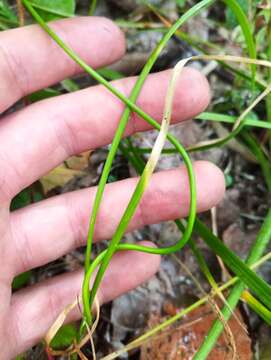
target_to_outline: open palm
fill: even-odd
[[[83,271],[58,276],[12,294],[11,289],[12,280],[17,274],[52,261],[85,243],[91,206],[95,193],[95,187],[57,196],[9,214],[10,201],[15,195],[72,155],[110,143],[124,107],[122,103],[101,86],[94,86],[87,89],[38,102],[21,110],[2,115],[0,122],[0,261],[1,265],[0,280],[0,331],[1,359],[9,359],[37,343],[44,335],[62,309],[73,300],[80,291]],[[1,92],[0,109],[2,113],[22,97],[78,73],[80,70],[37,25],[0,33],[0,86]],[[91,17],[62,20],[51,24],[55,31],[87,62],[95,68],[109,64],[121,58],[125,51],[124,34],[108,19]],[[189,188],[185,167],[154,174],[128,230],[187,215],[189,204]],[[159,265],[159,257],[135,252],[115,254],[99,291],[99,299],[101,303],[108,301],[140,284],[154,274]],[[194,69],[185,69],[179,81],[173,107],[173,123],[189,119],[205,109],[209,100],[209,89],[206,79]],[[107,186],[96,226],[95,240],[110,239],[135,187],[137,179],[127,179]],[[205,162],[196,162],[194,166],[197,181],[198,199],[198,211],[203,211],[217,204],[224,192],[223,174],[212,164]],[[139,97],[138,104],[155,119],[161,120],[165,95],[170,74],[169,70],[149,76]],[[147,129],[148,125],[133,114],[126,130],[126,135]],[[128,96],[136,78],[128,78],[114,82],[114,86]],[[71,320],[80,317],[79,311],[72,314]]]

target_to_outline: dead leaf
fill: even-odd
[[[44,193],[46,194],[51,190],[59,186],[64,186],[65,184],[76,176],[81,176],[85,174],[85,172],[79,170],[75,170],[67,168],[64,164],[62,164],[54,169],[49,173],[41,178],[40,181],[43,187]]]
[[[88,151],[86,152],[85,152],[75,156],[73,156],[66,160],[65,163],[69,169],[78,170],[84,170],[88,167],[90,154],[92,153],[92,151]]]
[[[183,322],[178,326],[171,326],[168,330],[153,338],[149,342],[142,345],[141,350],[141,360],[187,360],[192,359],[199,348],[207,333],[216,317],[211,308],[210,305],[206,304],[188,314]],[[242,327],[244,325],[239,311],[234,311],[243,325],[241,326],[233,316],[228,323],[234,338],[238,354],[239,360],[248,360],[252,359],[251,343],[250,339]],[[220,337],[215,347],[209,355],[207,360],[232,360],[232,352],[227,337],[224,332]],[[153,327],[154,323],[161,323],[164,319],[157,318],[151,321]]]

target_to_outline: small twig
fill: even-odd
[[[25,25],[25,12],[24,7],[22,3],[22,0],[16,0],[18,16],[19,22],[19,26],[22,27]]]

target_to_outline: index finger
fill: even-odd
[[[37,25],[32,25],[21,28],[0,32],[0,88],[1,94],[0,113],[2,112],[22,97],[38,90],[56,83],[81,71],[80,67],[71,60],[55,42]],[[50,27],[86,62],[94,68],[105,66],[118,60],[125,53],[125,42],[123,33],[120,30],[113,22],[105,18],[99,17],[76,17],[74,18],[51,22]]]

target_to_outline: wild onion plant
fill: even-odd
[[[223,319],[219,318],[215,321],[194,359],[206,359],[209,353],[213,348],[226,323],[233,313],[240,299],[244,301],[268,323],[271,324],[271,288],[269,284],[254,272],[255,267],[270,258],[270,254],[263,256],[271,236],[271,211],[269,211],[258,235],[252,247],[246,262],[244,262],[227,247],[221,241],[211,230],[196,217],[196,187],[192,164],[188,152],[208,149],[217,146],[222,146],[232,139],[242,134],[250,146],[262,169],[269,191],[271,191],[271,168],[265,154],[258,148],[250,134],[242,131],[246,128],[256,127],[271,130],[271,123],[249,118],[249,114],[260,101],[266,98],[267,108],[270,114],[271,109],[270,98],[271,84],[262,82],[257,79],[257,66],[266,67],[271,74],[271,64],[270,59],[257,59],[256,48],[248,19],[239,4],[233,0],[224,0],[225,5],[233,11],[242,30],[249,57],[238,57],[222,55],[208,55],[204,54],[181,60],[173,70],[167,93],[161,125],[159,124],[135,104],[144,83],[154,64],[171,37],[178,31],[183,24],[203,10],[214,4],[215,0],[202,0],[192,7],[171,26],[150,56],[146,64],[141,72],[129,98],[125,96],[110,84],[103,76],[88,65],[66,44],[59,37],[42,18],[33,6],[31,0],[22,0],[23,5],[46,32],[83,70],[104,86],[124,103],[126,107],[121,118],[109,151],[98,186],[90,220],[87,242],[85,265],[85,275],[82,287],[83,319],[80,335],[83,339],[93,325],[93,318],[92,311],[101,281],[113,255],[119,250],[140,251],[153,254],[165,255],[179,251],[188,243],[196,257],[203,272],[213,288],[214,293],[223,298],[224,306],[221,312]],[[250,68],[250,72],[243,73],[250,81],[252,89],[257,86],[262,91],[241,114],[237,119],[226,115],[205,113],[198,116],[199,119],[232,123],[234,129],[225,137],[199,143],[187,150],[168,131],[171,117],[172,103],[176,81],[186,63],[192,60],[206,60],[216,60],[226,66],[230,63],[237,63],[247,64]],[[176,223],[182,234],[179,241],[175,245],[164,248],[154,248],[138,245],[121,243],[122,238],[146,188],[161,154],[166,138],[174,146],[173,150],[181,156],[186,166],[189,180],[190,194],[190,206],[188,218],[185,222],[177,219]],[[91,261],[93,237],[97,217],[112,164],[118,150],[120,150],[134,166],[140,177],[131,199],[107,248]],[[140,155],[140,162],[136,157],[142,150],[135,148],[126,141],[121,143],[131,112],[135,112],[153,127],[159,131],[156,141],[152,149],[145,150],[151,153],[146,164]],[[196,244],[191,238],[193,231],[201,237],[212,251],[222,259],[224,263],[236,276],[220,287],[216,284],[201,253]],[[140,345],[144,341],[208,300],[208,295],[175,316],[145,334],[125,347],[125,351]],[[77,302],[65,309],[51,329],[50,334],[47,338],[48,344],[63,323],[68,312]],[[225,299],[222,291],[233,285],[229,296]],[[121,350],[106,357],[107,360],[115,358],[120,355]],[[90,14],[95,11],[96,1],[91,1]],[[92,287],[89,286],[95,270],[97,270]]]

